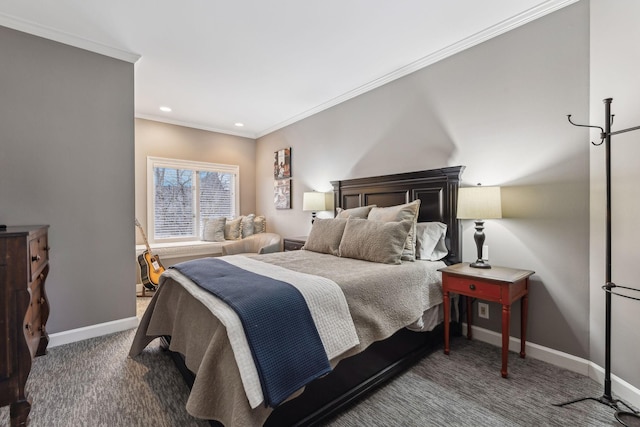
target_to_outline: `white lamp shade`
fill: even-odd
[[[500,187],[489,187],[477,186],[475,187],[469,187],[459,188],[458,193],[457,219],[491,219],[502,218],[501,201],[501,191]]]
[[[333,193],[313,192],[305,192],[303,195],[303,211],[315,211],[313,212],[321,211],[330,210],[332,203]]]

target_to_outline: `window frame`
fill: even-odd
[[[240,167],[237,165],[231,165],[197,161],[147,156],[147,218],[148,240],[150,244],[157,243],[182,242],[187,242],[200,241],[201,237],[198,232],[201,228],[200,219],[200,205],[199,190],[200,180],[196,179],[192,188],[194,194],[195,212],[194,211],[195,218],[194,222],[195,232],[193,236],[155,239],[155,198],[154,169],[157,167],[162,167],[195,171],[196,173],[202,171],[216,172],[232,174],[234,178],[234,190],[232,194],[232,209],[237,217],[240,211]]]

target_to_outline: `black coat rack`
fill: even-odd
[[[611,127],[614,117],[611,113],[612,98],[603,99],[605,106],[605,128],[597,126],[575,124],[571,119],[571,115],[568,115],[568,121],[575,126],[594,128],[600,129],[600,143],[591,143],[596,146],[605,145],[606,177],[606,269],[605,283],[602,287],[605,292],[605,370],[604,393],[600,398],[590,397],[585,397],[559,404],[553,404],[560,407],[587,400],[593,400],[609,406],[616,410],[615,416],[618,421],[626,426],[640,426],[640,412],[636,411],[623,401],[618,399],[613,399],[611,389],[611,315],[612,295],[615,295],[635,300],[640,300],[640,298],[616,292],[619,288],[640,293],[640,289],[636,289],[618,285],[612,282],[611,267],[611,194],[611,136],[640,129],[640,126],[634,127],[612,132]],[[619,404],[624,405],[628,411],[620,409]]]

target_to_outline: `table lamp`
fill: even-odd
[[[303,192],[303,211],[312,211],[312,225],[315,220],[316,216],[316,212],[321,211],[329,210],[331,208],[331,204],[333,193],[313,192]]]
[[[482,258],[482,254],[483,244],[485,240],[484,229],[484,219],[493,219],[502,218],[501,201],[501,191],[500,187],[482,187],[479,183],[478,186],[459,188],[458,196],[457,219],[473,219],[475,222],[475,229],[474,238],[477,248],[477,260],[469,266],[479,268],[491,268],[490,264]]]

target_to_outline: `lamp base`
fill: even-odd
[[[479,259],[475,262],[470,264],[470,267],[479,268],[490,269],[491,267],[491,265],[487,262],[481,259]]]

